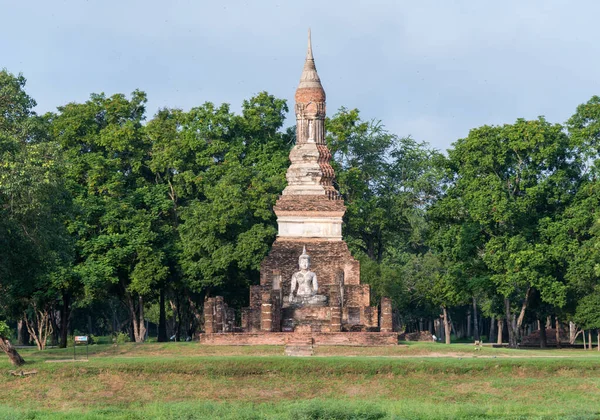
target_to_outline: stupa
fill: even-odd
[[[391,300],[384,297],[379,306],[370,306],[370,286],[360,283],[360,263],[352,256],[342,236],[343,217],[346,210],[343,199],[334,186],[334,171],[330,163],[332,157],[325,140],[326,95],[316,68],[309,29],[307,53],[299,84],[295,94],[296,143],[290,153],[290,165],[286,173],[287,185],[274,207],[278,225],[278,235],[260,269],[260,285],[250,287],[250,305],[241,311],[241,325],[235,327],[228,316],[231,312],[220,297],[205,300],[205,333],[200,341],[216,343],[223,341],[225,336],[215,337],[216,333],[239,330],[243,333],[234,335],[242,342],[270,343],[278,341],[282,333],[296,332],[313,333],[337,342],[364,344],[393,344],[398,341],[392,331]],[[334,336],[347,332],[344,338]]]

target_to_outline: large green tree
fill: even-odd
[[[448,164],[451,171],[450,184],[444,196],[438,205],[452,207],[446,214],[448,225],[466,223],[475,227],[479,254],[487,269],[494,288],[504,299],[504,310],[509,329],[510,346],[516,346],[519,332],[532,291],[537,289],[542,300],[557,307],[563,307],[566,301],[567,288],[560,264],[548,250],[553,245],[544,238],[543,233],[547,224],[563,212],[569,205],[579,181],[579,167],[568,137],[561,126],[551,124],[541,118],[533,121],[519,120],[513,125],[487,126],[472,130],[467,138],[458,140],[448,154]]]
[[[193,154],[194,159],[178,171],[178,189],[189,196],[187,204],[181,211],[182,222],[179,226],[182,253],[181,264],[191,291],[200,292],[213,288],[228,296],[231,302],[239,304],[247,300],[247,285],[257,282],[259,266],[276,234],[275,220],[272,208],[277,197],[285,186],[285,170],[292,141],[291,136],[281,131],[287,109],[285,102],[263,92],[243,103],[241,116],[231,113],[227,104],[217,108],[210,104],[192,109],[186,116],[180,134],[185,152]]]
[[[60,292],[61,275],[68,271],[71,261],[72,245],[64,226],[64,221],[69,210],[70,199],[64,188],[60,170],[61,164],[60,154],[54,144],[45,141],[45,122],[32,111],[35,101],[24,92],[25,78],[2,71],[0,75],[0,246],[3,250],[0,256],[0,288],[2,295],[0,302],[1,316],[19,320],[25,315],[25,320],[40,349],[45,346],[45,339],[53,327],[48,322],[49,314]],[[16,365],[23,361],[13,351],[11,359]],[[6,351],[11,347],[4,336],[1,347]]]
[[[166,278],[169,272],[164,251],[161,246],[162,220],[172,207],[172,202],[168,200],[166,186],[153,183],[154,176],[148,166],[151,146],[144,133],[142,123],[144,119],[146,96],[143,92],[135,91],[129,100],[123,95],[92,95],[88,102],[81,104],[72,103],[59,108],[59,113],[52,118],[52,137],[59,142],[68,161],[67,186],[77,206],[77,213],[67,226],[77,242],[76,271],[83,284],[84,295],[82,303],[104,298],[110,293],[120,297],[129,311],[132,335],[136,342],[144,341],[146,333],[144,310],[145,300],[156,298],[155,286]]]
[[[337,186],[344,198],[347,209],[344,219],[344,237],[353,253],[361,262],[361,278],[372,287],[374,301],[385,295],[391,297],[397,313],[402,312],[401,322],[406,323],[430,316],[431,306],[416,292],[414,271],[416,266],[414,257],[427,251],[424,241],[426,229],[425,214],[428,207],[437,195],[441,173],[440,168],[441,154],[428,146],[409,137],[401,137],[389,132],[380,121],[365,121],[361,119],[359,111],[342,108],[327,121],[327,141],[332,154]]]

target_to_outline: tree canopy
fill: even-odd
[[[15,331],[18,341],[32,340],[42,349],[47,341],[66,346],[68,335],[80,331],[102,334],[125,332],[138,343],[156,331],[160,340],[190,338],[201,326],[201,309],[205,296],[220,294],[237,310],[248,303],[248,286],[259,283],[259,265],[268,252],[278,230],[272,208],[285,183],[288,154],[295,141],[295,127],[287,121],[288,104],[264,91],[243,102],[237,114],[228,104],[203,103],[188,110],[164,108],[151,117],[146,114],[146,93],[137,90],[128,95],[91,94],[85,103],[68,103],[41,117],[34,112],[36,101],[25,92],[26,78],[0,71],[0,291],[0,345],[7,353]],[[547,325],[549,316],[582,329],[599,329],[600,226],[597,211],[600,204],[600,97],[594,96],[561,125],[541,118],[472,129],[465,138],[458,139],[445,154],[408,135],[391,133],[380,120],[363,120],[358,109],[341,108],[326,121],[327,140],[336,174],[336,187],[345,199],[344,237],[354,255],[361,261],[361,279],[371,285],[373,299],[392,297],[397,322],[405,330],[436,330],[447,338],[466,336],[465,327],[477,338],[484,331],[491,341],[497,326],[507,325],[509,343],[515,346],[531,324]]]

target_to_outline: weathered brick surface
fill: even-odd
[[[230,332],[234,330],[235,326],[235,313],[233,309],[228,307],[224,302],[223,297],[219,296],[210,298],[206,298],[204,305],[204,330],[208,333],[215,333]]]
[[[280,196],[274,207],[275,213],[280,216],[293,215],[311,215],[316,217],[327,216],[342,216],[345,212],[346,208],[343,201],[340,196],[329,197],[325,195],[306,195],[302,196]]]
[[[346,284],[344,287],[344,305],[352,307],[365,307],[370,305],[370,286],[365,284],[366,285],[356,284]]]
[[[214,298],[206,298],[204,304],[204,330],[206,333],[211,334],[215,332],[214,317]]]
[[[331,312],[330,331],[333,332],[340,332],[341,330],[342,318],[342,314],[341,307],[337,306],[335,307],[331,307]]]
[[[340,333],[331,332],[327,333],[310,333],[315,345],[336,345],[359,346],[394,346],[398,344],[398,334],[394,333],[361,332],[353,333]],[[284,345],[288,342],[295,340],[296,333],[280,333],[272,332],[270,333],[232,333],[210,334],[200,334],[200,343],[211,345]],[[300,338],[301,341],[306,338]]]
[[[257,285],[255,286],[250,286],[250,307],[253,308],[259,308],[261,304],[262,300],[262,290],[261,286]]]
[[[361,323],[368,328],[376,327],[379,325],[378,320],[378,307],[366,306],[362,308]],[[390,332],[390,330],[385,332]]]
[[[326,102],[326,96],[324,90],[321,88],[316,87],[314,88],[301,88],[296,91],[295,97],[295,101],[297,102],[306,104],[310,102]]]
[[[268,303],[263,303],[261,307],[261,331],[266,332],[271,332],[272,330],[272,304]]]
[[[224,300],[222,296],[215,296],[214,311],[215,317],[214,315],[215,332],[223,332],[224,318]]]
[[[251,312],[252,312],[251,308],[247,307],[248,308],[242,308],[241,311],[241,326],[240,324],[241,331],[245,332],[249,332],[251,329]]]
[[[313,239],[289,239],[278,238],[274,243],[268,257],[261,263],[261,285],[272,286],[273,270],[279,270],[281,277],[281,286],[284,295],[289,295],[292,275],[298,270],[298,258],[302,253],[304,246],[307,252],[311,257],[311,270],[317,274],[319,286],[334,285],[342,272],[345,285],[360,285],[360,263],[352,257],[345,242]]]
[[[381,311],[380,332],[391,332],[393,329],[392,306],[391,298],[383,297],[381,300]]]

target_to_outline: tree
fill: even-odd
[[[510,346],[517,346],[518,335],[533,287],[539,291],[542,300],[558,307],[565,305],[566,289],[563,272],[558,269],[559,264],[548,251],[549,244],[540,237],[547,222],[563,212],[571,201],[579,179],[579,168],[568,138],[560,125],[553,125],[540,118],[533,121],[517,120],[516,124],[492,127],[486,126],[471,131],[468,137],[457,141],[449,152],[450,184],[441,201],[453,201],[453,213],[460,216],[458,223],[471,223],[479,229],[481,258],[497,291],[504,297],[504,309],[509,328]]]
[[[168,276],[164,253],[160,246],[162,219],[172,205],[166,198],[166,186],[155,184],[148,166],[150,145],[143,133],[142,122],[144,118],[146,95],[136,90],[129,101],[124,95],[94,95],[84,104],[70,104],[59,108],[59,114],[52,118],[52,135],[60,144],[69,163],[67,185],[77,205],[77,214],[69,223],[68,228],[77,241],[76,273],[83,282],[84,302],[91,302],[111,292],[121,297],[129,311],[133,337],[137,343],[145,340],[144,300],[154,296],[154,287]]]
[[[244,303],[248,296],[241,293],[251,283],[257,282],[259,266],[276,235],[275,220],[272,207],[285,184],[284,174],[292,141],[290,135],[280,132],[287,107],[285,102],[263,92],[243,103],[241,116],[231,113],[227,104],[217,108],[209,103],[193,109],[185,116],[179,135],[183,152],[195,159],[179,159],[180,165],[175,171],[176,192],[187,197],[187,205],[180,210],[182,223],[178,226],[182,252],[181,267],[187,278],[187,286],[196,293],[204,293],[212,287],[225,294],[230,302]]]
[[[437,151],[430,149],[426,143],[420,143],[409,137],[402,138],[387,131],[380,121],[363,121],[358,110],[341,108],[335,115],[326,121],[328,146],[332,154],[332,165],[335,169],[337,187],[344,199],[347,210],[344,217],[344,237],[352,252],[361,261],[361,279],[371,285],[373,301],[377,301],[382,296],[391,297],[396,311],[402,313],[402,322],[406,324],[432,316],[430,302],[426,302],[416,293],[414,273],[418,265],[414,256],[428,252],[424,242],[426,229],[425,212],[437,193],[441,174],[439,164],[441,156]]]
[[[37,306],[40,311],[48,313],[58,293],[55,280],[70,263],[72,255],[71,243],[63,222],[67,215],[70,201],[64,189],[60,171],[60,156],[54,144],[44,142],[45,121],[35,115],[32,109],[36,102],[24,92],[25,80],[21,75],[16,77],[4,70],[0,74],[0,245],[4,251],[0,255],[0,288],[3,298],[0,304],[0,311],[5,318],[19,318],[33,306]],[[2,349],[11,354],[10,345],[4,336]],[[33,331],[40,347],[44,346],[37,331]],[[13,363],[21,363],[12,353]]]
[[[582,329],[587,330],[596,329],[600,338],[600,311],[598,309],[600,306],[600,287],[596,287],[593,293],[585,296],[578,302],[576,312],[574,316],[574,320]],[[600,350],[600,339],[599,337],[598,352]],[[590,342],[590,344],[590,350],[592,347]]]

